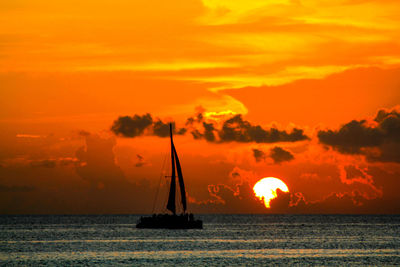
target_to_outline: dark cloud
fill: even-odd
[[[265,159],[266,157],[265,151],[264,153],[262,150],[256,149],[252,149],[254,158],[255,158],[256,162],[259,162]]]
[[[143,157],[144,156],[142,156],[138,154],[136,155],[137,157],[137,164],[136,162],[135,167],[141,167],[145,165],[146,163]]]
[[[75,165],[79,162],[78,161],[76,158],[68,157],[65,158],[52,159],[36,160],[32,160],[28,161],[30,166],[34,168],[54,168],[58,166],[64,166]]]
[[[278,188],[276,191],[277,195],[277,197],[271,200],[270,201],[270,211],[273,213],[287,213],[289,210],[292,196],[291,193],[287,192],[284,192]]]
[[[185,124],[186,126],[194,124],[195,122],[199,123],[203,121],[204,116],[203,115],[200,111],[199,113],[198,113],[193,117],[189,117],[186,122]]]
[[[203,134],[202,133],[201,134],[199,130],[195,129],[191,131],[191,133],[194,139],[199,139],[203,138]]]
[[[168,137],[170,134],[169,123],[164,123],[160,120],[157,120],[153,125],[153,129],[154,135],[161,137]],[[175,129],[175,127],[172,128]]]
[[[361,153],[361,149],[367,147],[372,147],[380,145],[383,141],[383,134],[381,130],[377,128],[372,128],[366,125],[366,120],[358,121],[354,120],[342,126],[338,131],[326,130],[328,131],[319,131],[318,134],[319,141],[324,144],[331,146],[343,153],[347,153],[352,154]]]
[[[187,129],[185,128],[181,128],[177,131],[173,131],[177,134],[180,135],[184,135],[187,131]]]
[[[270,156],[274,161],[276,163],[280,163],[285,161],[289,161],[294,159],[294,156],[288,151],[287,151],[280,147],[275,147],[270,150]]]
[[[12,193],[19,192],[31,192],[35,190],[35,188],[31,186],[12,186],[0,185],[0,192],[4,193],[9,192],[14,192]]]
[[[204,139],[210,142],[214,142],[216,138],[215,137],[214,133],[215,129],[213,124],[211,123],[209,123],[203,122],[204,134]]]
[[[158,119],[158,120],[154,122],[152,126],[153,128],[153,133],[155,136],[162,137],[168,137],[170,134],[170,124],[172,124],[172,127],[174,134],[182,135],[186,133],[186,128],[182,128],[176,131],[175,122],[167,123],[165,123]]]
[[[81,132],[80,130],[78,134],[81,136],[86,136],[90,135],[90,132],[83,130],[81,130]]]
[[[221,143],[226,142],[251,142],[262,143],[285,142],[292,142],[301,141],[309,139],[301,129],[294,128],[290,133],[273,128],[266,130],[259,125],[253,125],[249,122],[243,119],[240,114],[234,116],[224,121],[221,129],[217,129],[216,124],[212,121],[208,122],[204,121],[204,117],[202,113],[197,113],[196,116],[188,118],[184,128],[176,129],[175,122],[171,122],[173,125],[174,133],[182,135],[189,131],[192,135],[194,139],[203,139],[209,142]],[[161,137],[169,137],[169,123],[166,123],[159,119],[154,121],[149,113],[144,115],[139,115],[119,117],[112,125],[111,130],[117,135],[125,137],[136,137],[144,134],[145,130],[149,130],[147,134],[151,134]]]
[[[294,128],[290,134],[285,131],[281,131],[275,128],[272,128],[268,130],[264,130],[261,126],[257,125],[253,125],[249,122],[244,120],[240,114],[238,114],[224,122],[222,128],[219,132],[220,142],[229,142],[233,141],[240,142],[272,143],[275,142],[292,142],[306,140],[309,138],[300,129]]]
[[[138,115],[134,115],[133,117],[126,116],[120,117],[116,120],[114,122],[111,128],[111,129],[115,134],[120,135],[126,137],[134,137],[142,135],[145,129],[150,126],[153,122],[151,115],[147,113],[148,114],[146,114],[142,116]]]
[[[191,125],[195,122],[194,119],[195,118],[189,117],[186,122],[185,125],[188,126],[186,125]]]
[[[191,133],[194,139],[204,139],[209,142],[215,142],[216,140],[216,130],[213,123],[210,123],[202,122],[201,127],[203,128],[203,132],[201,132],[197,129],[193,128],[190,133]]]
[[[56,167],[57,163],[57,161],[55,160],[46,160],[48,159],[44,160],[31,161],[30,164],[33,167],[39,167],[48,168],[52,168]]]
[[[400,162],[400,113],[396,110],[387,111],[385,110],[380,110],[377,114],[374,120],[377,124],[375,125],[368,124],[365,120],[358,121],[354,120],[344,125],[338,130],[333,130],[319,131],[318,134],[319,141],[323,144],[330,146],[341,153],[350,154],[364,154],[369,160],[376,161],[385,161]]]
[[[145,132],[145,130],[148,130],[149,134],[160,137],[168,137],[170,133],[169,126],[170,122],[164,122],[159,119],[153,120],[152,116],[148,113],[144,115],[135,115],[131,117],[127,116],[120,117],[114,121],[111,127],[112,132],[113,132],[117,135],[125,137],[131,137],[131,138],[143,135]],[[175,122],[171,122],[173,127],[173,132],[176,134],[181,135],[185,134],[187,130],[186,128],[176,129]]]
[[[400,143],[398,142],[386,142],[379,146],[379,147],[377,151],[366,151],[365,153],[369,161],[391,162],[395,162],[400,163]]]

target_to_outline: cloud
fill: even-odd
[[[90,135],[90,132],[84,130],[80,130],[78,133],[79,135],[84,137]]]
[[[213,124],[211,123],[209,123],[203,122],[204,134],[204,139],[205,139],[210,142],[214,142],[216,139],[215,135],[214,134],[215,129]]]
[[[122,187],[127,184],[127,182],[120,168],[115,163],[113,149],[115,145],[115,138],[103,139],[96,135],[90,135],[85,137],[86,143],[86,147],[79,148],[76,152],[76,157],[81,164],[76,166],[76,171],[82,178],[91,183],[93,187],[97,187],[100,183],[107,186],[113,186],[117,185]]]
[[[264,130],[260,125],[252,125],[250,122],[243,120],[242,115],[238,114],[227,120],[223,124],[222,128],[219,132],[219,135],[221,142],[229,142],[233,141],[240,142],[272,143],[275,142],[291,142],[307,140],[308,138],[301,129],[294,128],[290,134],[285,131],[281,131],[275,128],[272,128],[268,130]]]
[[[262,150],[256,149],[252,149],[254,158],[255,158],[256,162],[259,162],[265,159],[266,157],[265,151],[264,153]]]
[[[184,171],[190,202],[189,207],[192,212],[215,213],[370,213],[399,213],[399,197],[396,191],[399,183],[399,170],[397,164],[388,164],[396,168],[385,173],[380,169],[383,164],[374,164],[374,167],[346,163],[340,170],[344,170],[343,176],[338,171],[337,165],[327,166],[292,164],[282,168],[277,165],[270,165],[267,169],[259,163],[256,169],[251,161],[247,172],[239,166],[232,169],[231,163],[222,162],[219,157],[202,157],[184,154],[182,160],[186,162]],[[59,159],[55,168],[32,168],[29,160],[23,165],[8,165],[0,168],[0,191],[6,193],[0,194],[0,213],[131,213],[147,213],[151,211],[156,189],[140,179],[144,178],[149,179],[148,183],[155,184],[159,173],[155,168],[147,167],[136,168],[135,164],[141,162],[143,158],[154,166],[162,165],[162,157],[155,158],[135,146],[130,149],[125,164],[121,158],[121,150],[128,147],[116,145],[115,138],[104,139],[93,133],[84,137],[84,147],[78,150],[75,158],[63,158],[73,164],[68,170],[62,166]],[[291,193],[278,192],[278,197],[271,202],[271,209],[267,209],[254,195],[252,186],[256,180],[267,175],[284,178],[290,189]],[[371,183],[384,191],[382,195],[370,193],[366,183]],[[305,172],[317,174],[312,178],[300,177]],[[26,193],[24,187],[36,188],[32,192]],[[147,142],[155,142],[149,137]],[[162,179],[164,185],[169,180]],[[331,154],[339,155],[331,150]],[[214,175],[209,174],[211,168]],[[264,150],[268,157],[269,151]],[[151,168],[153,173],[148,173]],[[130,166],[130,170],[124,164]]]
[[[270,211],[274,213],[284,213],[288,212],[289,208],[291,207],[290,203],[291,203],[292,194],[288,192],[283,192],[282,190],[278,189],[276,190],[277,196],[276,198],[270,200]]]
[[[130,214],[151,212],[156,189],[150,180],[146,180],[147,176],[139,173],[141,168],[134,168],[137,172],[126,174],[117,163],[114,153],[116,143],[114,138],[102,138],[96,134],[91,134],[84,137],[84,146],[78,149],[74,147],[72,153],[76,152],[76,157],[61,157],[48,160],[22,160],[23,165],[18,162],[0,167],[0,214],[86,214],[125,213]],[[46,167],[49,161],[56,165],[50,168]],[[31,167],[33,161],[38,167]]]
[[[329,130],[325,131],[319,131],[318,134],[319,141],[324,144],[331,146],[339,151],[343,153],[354,154],[361,153],[361,149],[367,147],[372,147],[377,146],[381,144],[383,140],[383,133],[377,128],[372,128],[367,125],[365,120],[359,121],[354,120],[346,124],[336,131]]]
[[[194,139],[201,139],[203,138],[203,134],[202,133],[201,134],[199,130],[195,129],[191,131],[191,133]]]
[[[191,132],[190,132],[194,139],[204,139],[209,142],[215,142],[216,140],[216,133],[217,135],[216,129],[213,123],[211,123],[201,122],[203,130],[203,132],[199,132],[201,131],[195,128],[192,128]]]
[[[277,197],[271,200],[270,204],[270,208],[266,208],[263,203],[255,196],[249,181],[244,181],[234,186],[229,186],[225,184],[209,185],[208,189],[211,199],[207,201],[192,203],[191,207],[197,212],[239,213],[271,213],[276,214],[280,213],[297,214],[358,214],[379,213],[399,213],[398,205],[394,205],[398,199],[386,199],[381,196],[372,198],[355,190],[348,192],[338,193],[334,192],[326,195],[320,199],[313,201],[309,201],[302,192],[284,192],[279,189],[277,191]]]
[[[211,199],[204,201],[198,202],[193,205],[193,209],[197,212],[235,213],[264,213],[266,210],[263,201],[256,197],[253,190],[254,173],[251,171],[244,170],[236,166],[232,169],[230,171],[225,182],[216,184],[212,183],[207,185],[208,190],[208,194]]]
[[[9,192],[31,192],[35,190],[35,188],[31,186],[12,186],[0,185],[0,192],[4,193]]]
[[[149,184],[144,179],[140,180],[136,178],[134,182],[129,181],[120,166],[116,164],[114,150],[116,143],[115,138],[102,138],[97,135],[93,134],[85,137],[86,146],[81,148],[76,151],[76,156],[80,164],[75,165],[76,173],[89,184],[89,198],[85,208],[95,213],[102,212],[109,212],[113,213],[118,212],[126,213],[130,210],[141,210],[142,213],[151,211],[150,196],[153,196],[153,190]],[[138,160],[138,164],[142,166],[147,163],[141,155],[137,155]]]
[[[161,137],[165,137],[169,136],[170,132],[169,125],[168,123],[164,123],[160,120],[156,120],[158,121],[154,122],[153,127],[154,135]],[[173,128],[174,130],[174,127]]]
[[[305,180],[300,177],[284,180],[289,184],[290,192],[283,192],[278,190],[277,197],[270,202],[271,208],[267,209],[264,205],[260,205],[254,197],[254,193],[251,186],[262,175],[235,167],[229,174],[230,179],[223,183],[213,184],[212,183],[208,186],[210,198],[209,201],[204,201],[198,205],[194,205],[195,211],[208,212],[235,213],[241,212],[268,213],[278,213],[305,214],[309,213],[316,214],[326,213],[333,214],[344,213],[348,214],[387,213],[398,213],[400,210],[397,204],[399,200],[396,190],[398,183],[398,170],[390,174],[376,167],[372,169],[368,168],[369,173],[366,173],[367,169],[356,166],[344,166],[345,177],[340,176],[335,179],[330,176],[319,180],[324,182],[318,185],[309,180],[304,184]],[[374,192],[370,193],[364,186],[359,186],[360,183],[366,186],[373,182]],[[313,191],[304,191],[304,188],[319,188],[320,195],[316,196]],[[332,181],[340,182],[343,186],[337,187]],[[251,206],[252,211],[245,211],[245,206]],[[303,167],[295,166],[299,169],[303,169]],[[346,182],[341,180],[346,178]],[[378,188],[379,192],[374,189]],[[232,206],[236,205],[236,209]]]
[[[150,126],[153,122],[151,115],[147,113],[147,114],[141,116],[139,115],[135,115],[131,117],[127,116],[120,117],[116,120],[114,122],[111,128],[111,129],[115,134],[120,135],[126,137],[134,137],[142,135],[145,129]]]
[[[186,128],[182,128],[176,131],[175,122],[168,122],[164,122],[159,119],[153,120],[152,116],[148,113],[144,115],[135,115],[131,117],[127,116],[122,116],[113,122],[113,124],[111,127],[111,131],[120,136],[134,138],[145,134],[145,131],[148,130],[150,134],[160,137],[168,137],[170,132],[169,127],[170,123],[172,124],[173,131],[175,134],[182,135],[186,133]]]
[[[174,134],[182,135],[186,133],[187,130],[184,128],[177,130],[176,131],[175,122],[167,123],[162,122],[159,118],[158,120],[154,122],[152,126],[153,128],[153,133],[155,136],[162,137],[169,137],[170,133],[170,124],[172,124],[172,127]]]
[[[391,214],[397,214],[400,210],[398,205],[392,205],[399,199],[387,199],[379,197],[377,198],[368,198],[356,190],[350,192],[340,193],[332,193],[319,200],[313,201],[307,201],[305,196],[301,192],[289,193],[283,192],[278,189],[277,192],[277,197],[271,200],[270,204],[271,208],[265,212],[272,213],[285,213],[294,214],[298,213],[305,214],[368,214],[372,213]]]
[[[199,106],[200,107],[196,107],[197,114],[193,117],[189,117],[186,122],[186,125],[191,125],[196,122],[202,122],[204,118],[203,113],[204,111],[205,113],[205,109],[203,107]]]
[[[398,202],[398,197],[394,199],[382,197],[370,198],[356,190],[342,193],[331,193],[318,200],[312,201],[308,201],[302,192],[284,192],[279,189],[277,191],[277,197],[270,201],[270,208],[266,208],[261,200],[255,197],[249,182],[246,181],[233,187],[224,184],[212,185],[209,186],[209,192],[212,200],[195,203],[190,204],[196,212],[240,213],[268,213],[277,214],[281,213],[296,214],[368,214],[373,213],[392,214],[396,214],[400,212],[399,206],[394,204]]]
[[[235,115],[222,121],[222,127],[219,129],[216,125],[220,124],[220,120],[210,119],[206,121],[202,113],[197,113],[195,117],[190,117],[186,120],[185,127],[176,131],[175,122],[172,122],[175,134],[184,134],[189,131],[192,135],[194,139],[203,139],[209,142],[219,143],[232,142],[250,142],[263,143],[286,142],[293,142],[307,140],[309,139],[300,128],[294,128],[290,133],[273,128],[266,130],[259,125],[254,125],[243,119],[241,114]],[[161,137],[167,137],[169,134],[169,124],[158,119],[154,122],[150,114],[145,115],[135,115],[132,117],[127,116],[121,117],[114,121],[111,130],[117,135],[125,137],[136,137],[145,134],[145,130],[149,134]]]
[[[75,165],[79,163],[77,158],[69,157],[59,157],[61,158],[53,159],[33,160],[27,160],[28,164],[33,168],[50,168],[48,169],[54,168],[58,166],[64,166]]]
[[[25,134],[17,134],[16,137],[19,138],[39,138],[43,137],[41,135]]]
[[[280,163],[286,161],[290,161],[294,159],[294,156],[288,151],[287,151],[280,147],[275,147],[270,150],[270,156],[274,161],[276,163]]]
[[[248,182],[244,182],[241,184],[237,184],[234,188],[224,184],[210,185],[208,186],[209,194],[213,199],[208,201],[197,203],[192,203],[191,206],[195,211],[199,212],[203,212],[234,213],[263,213],[267,211],[262,201],[257,198],[254,194],[252,188]]]
[[[280,147],[277,146],[270,149],[269,157],[271,157],[274,162],[274,163],[278,164],[286,161],[290,161],[294,159],[294,156],[288,151]],[[252,149],[253,155],[256,161],[257,163],[266,159],[268,155],[263,151],[259,149]]]
[[[327,145],[340,152],[346,154],[363,154],[371,161],[377,161],[400,162],[400,112],[396,109],[388,110],[382,109],[377,114],[373,123],[370,123],[365,120],[354,120],[344,125],[338,130],[322,130],[318,132],[318,136],[320,143]]]
[[[57,161],[55,160],[49,160],[45,159],[47,160],[30,161],[32,162],[30,163],[32,167],[37,167],[52,168],[56,167]]]
[[[77,158],[69,157],[65,157],[63,158],[59,158],[58,161],[61,166],[76,165],[79,163]]]
[[[148,164],[144,158],[144,157],[138,154],[136,155],[137,157],[137,161],[135,165],[135,167],[140,167],[144,166]]]

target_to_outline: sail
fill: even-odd
[[[172,127],[170,123],[170,128],[171,148],[171,157],[172,169],[171,180],[169,196],[167,205],[167,209],[171,211],[174,214],[176,214],[175,195],[176,189],[176,184],[175,179],[176,181],[175,172],[175,157],[173,141],[172,136]]]
[[[175,147],[173,145],[173,151],[175,156],[176,162],[177,171],[179,183],[181,195],[181,199],[184,213],[186,212],[186,194],[185,189],[182,172],[179,160]]]

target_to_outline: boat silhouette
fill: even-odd
[[[202,229],[202,220],[195,220],[193,214],[187,213],[186,193],[185,188],[183,177],[182,170],[178,156],[174,144],[173,139],[172,128],[172,124],[170,124],[171,161],[172,169],[169,193],[168,200],[166,207],[171,213],[163,214],[154,214],[149,217],[141,217],[135,226],[138,228],[156,228],[179,229]],[[178,182],[180,189],[181,196],[180,197],[181,202],[183,211],[181,214],[177,214],[176,203],[176,177],[178,177]]]

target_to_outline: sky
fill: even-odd
[[[394,0],[272,0],[265,1],[221,0],[77,1],[16,0],[0,2],[0,214],[123,214],[162,211],[166,200],[169,170],[167,160],[169,151],[168,124],[173,122],[175,144],[184,174],[189,210],[196,213],[372,213],[400,213],[400,50],[400,4]],[[251,188],[263,177],[277,177],[287,185],[289,192],[279,191],[267,209]]]

